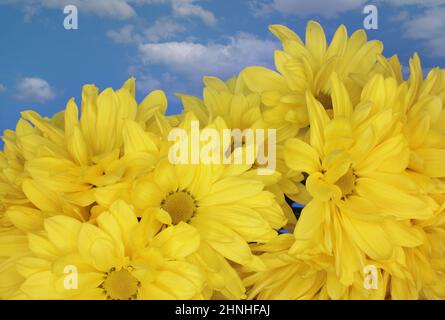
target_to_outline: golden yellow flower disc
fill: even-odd
[[[342,192],[342,196],[345,197],[353,193],[355,187],[356,177],[351,167],[348,172],[341,177],[336,183],[336,185],[340,188]]]
[[[193,215],[196,207],[195,202],[192,196],[188,193],[184,191],[180,191],[171,194],[166,198],[162,204],[162,208],[170,214],[173,224],[177,224],[182,221],[187,222]]]
[[[102,285],[103,289],[106,291],[107,297],[113,300],[127,300],[136,299],[139,285],[139,281],[126,269],[122,269],[118,271],[113,271],[109,272],[107,276]]]

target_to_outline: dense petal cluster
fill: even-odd
[[[305,130],[286,140],[284,153],[286,164],[292,169],[305,175],[305,187],[311,198],[302,211],[294,231],[294,237],[287,237],[256,248],[268,267],[267,271],[252,274],[245,279],[251,298],[274,299],[443,299],[445,291],[443,276],[445,257],[443,249],[445,238],[440,238],[444,207],[444,192],[445,136],[443,70],[435,67],[424,80],[419,58],[416,54],[410,61],[410,78],[404,81],[397,57],[386,59],[381,55],[376,42],[359,45],[361,49],[368,48],[362,64],[350,57],[351,64],[345,69],[336,63],[319,80],[325,90],[309,87],[302,93],[295,89],[302,101],[287,106],[290,112],[302,106],[308,121],[300,124]],[[288,86],[285,92],[277,90],[273,93],[280,105],[289,94],[288,69],[278,66],[279,74],[271,70],[247,69],[246,81],[267,99],[272,93],[266,88],[277,88],[277,82]],[[307,36],[305,49],[294,36],[281,37],[285,51],[290,42],[299,44],[300,51],[293,55],[305,61],[307,50],[311,52],[311,36]],[[340,26],[329,47],[338,48],[338,40],[344,28]],[[316,24],[309,23],[308,32],[322,33]],[[289,30],[282,27],[273,27],[283,33],[289,34]],[[339,50],[335,59],[341,61],[344,51]],[[281,113],[281,124],[290,119]],[[291,72],[293,77],[301,77],[301,72]],[[258,78],[265,81],[258,87]],[[350,65],[359,69],[349,70]],[[323,44],[324,36],[318,36]],[[376,283],[369,287],[369,281]]]
[[[445,299],[445,70],[434,68],[425,76],[417,53],[410,61],[410,76],[405,80],[397,56],[387,58],[382,55],[383,45],[377,40],[368,41],[362,29],[349,36],[344,26],[339,27],[329,44],[321,26],[311,20],[307,25],[305,42],[286,26],[274,25],[269,29],[282,43],[283,49],[275,52],[276,71],[257,66],[248,67],[227,82],[214,77],[204,77],[203,98],[178,93],[184,109],[180,115],[166,116],[167,100],[163,91],[150,92],[139,104],[135,98],[135,81],[132,77],[119,90],[107,89],[101,92],[92,84],[83,87],[80,109],[72,98],[64,110],[48,119],[32,111],[24,111],[14,130],[3,132],[4,150],[0,152],[0,299]],[[257,152],[249,162],[248,151],[261,149],[247,138],[247,131],[273,131],[277,136],[263,136],[259,141],[276,163],[273,171],[265,175],[259,174],[267,167]],[[223,134],[237,130],[246,135],[241,142],[230,136],[226,141]],[[179,150],[186,153],[185,161],[173,161]]]

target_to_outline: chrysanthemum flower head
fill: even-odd
[[[22,118],[18,122],[15,131],[6,130],[3,139],[5,143],[4,151],[0,153],[0,200],[1,206],[0,259],[5,260],[27,251],[26,233],[37,231],[43,228],[43,218],[61,214],[83,221],[93,221],[102,212],[108,208],[101,206],[103,197],[109,197],[110,192],[125,192],[129,183],[140,174],[151,170],[159,157],[159,136],[144,129],[154,126],[155,118],[166,109],[165,95],[159,90],[149,94],[139,106],[134,98],[134,79],[129,79],[120,90],[107,89],[99,94],[98,89],[90,84],[83,87],[81,111],[72,98],[68,103],[65,110],[50,118],[45,118],[32,111],[22,112]]]
[[[228,128],[237,128],[241,130],[248,129],[265,128],[261,107],[261,102],[259,94],[251,92],[247,89],[241,77],[234,77],[225,82],[218,78],[214,77],[204,77],[203,99],[188,95],[182,94],[177,94],[184,106],[184,112],[192,111],[203,126],[209,125],[218,117],[223,118]]]
[[[45,219],[43,232],[28,234],[30,254],[18,260],[16,264],[17,273],[24,278],[17,291],[11,298],[50,299],[107,299],[120,300],[143,299],[187,299],[200,298],[204,283],[204,276],[198,267],[185,261],[186,257],[198,249],[200,240],[196,230],[184,223],[162,229],[160,223],[148,216],[139,221],[132,208],[122,201],[118,201],[111,206],[109,210],[98,216],[97,225],[81,222],[76,219],[61,215]]]
[[[4,139],[5,143],[3,180],[10,188],[1,193],[4,205],[23,205],[34,207],[46,212],[62,212],[82,220],[88,220],[90,212],[87,207],[95,203],[97,191],[130,180],[141,172],[149,170],[155,161],[158,153],[157,138],[154,134],[146,133],[143,128],[153,115],[147,115],[150,110],[163,103],[155,100],[152,96],[160,96],[156,91],[146,98],[139,108],[134,98],[134,79],[130,79],[122,89],[115,91],[108,89],[99,94],[97,88],[91,85],[86,85],[82,93],[82,113],[72,98],[63,112],[51,119],[44,118],[32,111],[23,112],[15,131],[6,131]]]
[[[275,65],[279,73],[263,67],[248,67],[241,74],[248,88],[254,92],[261,94],[262,102],[268,108],[264,113],[265,121],[278,128],[280,133],[280,139],[286,139],[295,136],[301,128],[306,128],[309,124],[305,95],[306,91],[310,92],[328,109],[332,109],[331,88],[330,80],[332,73],[336,73],[345,84],[353,102],[357,102],[360,94],[362,83],[369,77],[369,73],[377,61],[377,56],[384,50],[380,41],[367,41],[366,33],[362,30],[357,31],[349,38],[346,29],[343,25],[338,28],[330,44],[327,44],[325,34],[320,24],[314,21],[310,21],[307,26],[305,43],[290,29],[281,25],[270,25],[271,32],[281,40],[284,51],[275,51]]]
[[[251,92],[246,86],[241,76],[239,76],[231,78],[225,82],[215,77],[204,77],[204,82],[203,99],[188,95],[178,94],[184,106],[184,113],[193,112],[200,124],[204,127],[212,124],[216,119],[224,120],[224,128],[235,130],[266,130],[273,129],[275,133],[275,139],[272,143],[276,149],[276,168],[275,173],[276,179],[264,176],[268,191],[273,192],[287,216],[290,223],[294,223],[295,218],[290,207],[285,200],[284,194],[304,202],[302,193],[305,188],[299,183],[303,178],[300,173],[295,172],[285,165],[283,151],[284,153],[284,142],[275,140],[280,134],[275,127],[268,126],[264,120],[263,112],[264,108],[259,94]],[[256,162],[252,164],[252,170],[262,166]],[[267,146],[268,135],[265,135],[265,145]]]
[[[410,77],[408,81],[401,89],[404,98],[403,111],[406,115],[404,132],[409,144],[411,150],[410,169],[415,172],[431,178],[443,178],[445,175],[445,166],[442,160],[445,156],[445,98],[444,94],[445,86],[445,71],[438,68],[432,69],[424,80],[421,64],[419,58],[416,54],[410,61]]]
[[[427,197],[418,193],[416,185],[405,172],[408,166],[410,153],[407,142],[402,133],[399,117],[390,107],[367,102],[366,93],[376,92],[372,88],[376,81],[371,80],[368,87],[363,90],[362,99],[365,101],[354,108],[345,87],[336,76],[332,79],[333,115],[331,119],[321,104],[308,92],[307,99],[310,121],[310,134],[307,142],[299,139],[290,139],[286,146],[286,161],[291,168],[307,173],[306,186],[313,199],[304,209],[295,229],[296,241],[289,253],[303,256],[326,253],[335,257],[335,269],[341,283],[348,285],[352,284],[355,272],[362,270],[366,257],[376,260],[388,260],[395,254],[394,249],[399,246],[411,247],[420,245],[423,240],[410,221],[414,219],[426,220],[432,216],[437,205]],[[402,236],[411,232],[412,236]]]
[[[281,228],[287,221],[273,194],[265,190],[265,185],[262,180],[250,172],[251,164],[221,163],[175,163],[164,159],[159,162],[153,171],[137,179],[132,190],[132,202],[135,207],[157,217],[164,225],[176,225],[180,223],[186,223],[196,230],[201,239],[201,245],[197,252],[191,256],[192,260],[208,271],[210,290],[217,290],[227,297],[239,299],[244,296],[244,287],[231,262],[252,267],[259,271],[263,266],[260,260],[250,251],[249,242],[257,242],[264,243],[277,236],[275,229]],[[188,113],[180,126],[189,135],[185,141],[191,157],[195,154],[200,154],[206,145],[197,145],[197,149],[192,148],[192,135],[191,122],[197,119],[192,113]],[[216,130],[224,126],[222,118],[217,120],[211,127]],[[223,155],[225,151],[222,147],[217,147]]]

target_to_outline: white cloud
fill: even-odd
[[[405,37],[413,39],[422,40],[425,47],[430,55],[434,56],[445,57],[445,15],[445,0],[377,0],[372,2],[378,6],[391,6],[398,9],[400,12],[392,17],[391,21],[400,25],[401,33]],[[333,0],[329,1],[323,0],[251,0],[249,4],[254,15],[259,16],[267,16],[274,12],[278,12],[286,16],[293,15],[303,17],[307,17],[313,15],[318,15],[327,18],[332,18],[337,16],[342,13],[353,10],[360,10],[370,1],[366,0]]]
[[[30,5],[25,5],[23,9],[24,13],[24,22],[28,23],[31,22],[32,18],[39,12],[39,8],[37,5],[33,4],[28,4]]]
[[[258,16],[264,16],[276,11],[277,11],[286,16],[293,16],[306,17],[312,15],[318,15],[327,18],[335,17],[342,13],[352,10],[360,10],[366,4],[367,0],[333,0],[329,1],[323,0],[275,0],[268,2],[255,0],[251,2],[251,8],[253,9],[253,13]]]
[[[160,76],[156,77],[151,74],[142,74],[139,69],[137,80],[137,84],[136,89],[140,92],[145,93],[145,94],[151,91],[159,89],[164,89],[171,84],[177,79],[170,74],[171,73],[165,72]]]
[[[116,30],[111,30],[107,32],[107,36],[110,38],[115,42],[120,44],[133,43],[138,43],[142,41],[142,37],[136,34],[134,34],[134,26],[132,25],[126,25],[121,28]]]
[[[173,12],[176,16],[185,17],[198,17],[204,22],[209,25],[215,24],[217,20],[212,12],[203,8],[201,5],[196,4],[200,0],[128,0],[128,2],[135,3],[140,5],[153,4],[171,4]]]
[[[271,66],[273,63],[273,51],[279,46],[276,42],[269,40],[261,40],[250,34],[242,33],[232,38],[226,43],[221,44],[215,43],[204,44],[192,42],[178,42],[148,43],[139,45],[139,50],[142,61],[145,64],[161,65],[176,74],[181,74],[193,81],[200,81],[203,75],[215,75],[219,77],[228,77],[239,72],[244,67],[250,65],[258,65]]]
[[[169,3],[172,1],[170,0],[128,0],[129,3],[134,3],[138,5],[155,4],[164,4]]]
[[[136,44],[140,44],[144,41],[153,42],[157,42],[161,40],[170,39],[174,37],[180,33],[185,31],[186,27],[183,25],[178,23],[169,17],[162,17],[154,22],[150,27],[141,30],[141,34],[136,33],[133,25],[126,25],[119,29],[115,30],[111,30],[107,32],[107,36],[112,39],[115,43],[124,44],[132,43]]]
[[[135,10],[130,6],[126,0],[42,0],[42,6],[50,8],[62,8],[67,5],[71,4],[77,6],[79,10],[79,14],[85,12],[93,14],[99,16],[109,17],[119,19],[126,19],[136,15]]]
[[[405,31],[405,35],[411,38],[416,39],[428,39],[432,36],[437,36],[441,34],[445,31],[445,19],[444,21],[445,7],[440,8],[428,9],[422,13],[407,19],[404,25],[406,27]]]
[[[366,0],[308,0],[251,0],[249,5],[254,15],[259,16],[267,16],[274,12],[278,12],[286,16],[292,16],[307,17],[313,15],[322,16],[326,18],[332,18],[336,17],[340,14],[353,10],[357,10],[360,11],[370,1]],[[380,3],[398,7],[412,5],[425,7],[432,6],[437,6],[445,3],[445,0],[377,0],[373,3],[378,5]]]
[[[53,88],[49,84],[46,80],[40,78],[32,77],[26,77],[19,80],[17,87],[17,97],[19,100],[33,102],[45,102],[54,99],[56,95]]]
[[[424,45],[428,50],[426,51],[432,56],[445,57],[445,22],[444,18],[445,14],[445,6],[435,7],[427,8],[419,13],[409,16],[401,22],[401,28],[405,37],[413,39],[422,40]]]
[[[172,0],[172,5],[173,13],[178,16],[183,17],[198,17],[204,22],[209,25],[214,25],[217,20],[212,12],[206,10],[200,6],[195,4],[193,0]]]
[[[75,5],[78,9],[80,14],[84,12],[98,16],[119,19],[127,19],[136,15],[136,13],[132,6],[129,4],[130,0],[43,0],[39,1],[31,0],[0,0],[0,4],[15,4],[21,6],[25,13],[25,21],[29,21],[32,17],[40,8],[55,9],[61,9],[67,5]]]
[[[388,4],[396,6],[419,5],[422,6],[431,6],[440,5],[445,3],[445,0],[379,0],[382,2],[388,3]]]
[[[141,75],[141,76],[137,78],[137,90],[141,92],[147,93],[154,90],[161,89],[162,85],[160,79],[157,78],[150,74],[146,75]]]
[[[2,84],[0,82],[0,93],[2,93],[6,91],[6,87]]]
[[[153,25],[144,30],[144,34],[147,40],[151,42],[157,42],[164,39],[169,39],[186,30],[185,26],[176,22],[172,19],[167,17],[163,17],[155,21]]]
[[[86,13],[98,16],[122,20],[128,19],[137,15],[135,8],[137,6],[160,5],[170,5],[174,16],[185,18],[198,18],[208,25],[214,25],[217,20],[212,12],[195,3],[200,0],[42,0],[38,1],[34,0],[0,0],[0,5],[15,5],[20,6],[24,13],[24,21],[29,22],[42,8],[49,9],[61,9],[68,5],[73,5],[77,7],[79,14]]]

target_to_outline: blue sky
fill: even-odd
[[[421,55],[424,69],[445,64],[445,0],[380,0],[374,1],[352,0],[245,0],[43,0],[0,0],[0,131],[14,128],[22,110],[32,109],[47,116],[63,109],[69,98],[74,97],[79,101],[82,84],[93,83],[103,89],[110,86],[117,89],[129,76],[137,76],[137,94],[139,101],[152,89],[165,89],[169,98],[169,113],[176,113],[182,107],[172,93],[177,92],[201,95],[201,79],[203,75],[212,75],[226,78],[249,65],[273,66],[273,51],[280,46],[267,29],[268,24],[282,23],[289,26],[304,38],[305,26],[308,20],[314,19],[322,23],[329,39],[340,24],[345,24],[350,32],[363,27],[363,9],[366,4],[374,4],[378,7],[379,29],[367,31],[368,37],[382,40],[385,45],[385,52],[387,56],[397,53],[403,64],[407,66],[409,57],[416,51]],[[63,6],[73,4],[78,7],[79,21],[79,30],[64,30]]]

